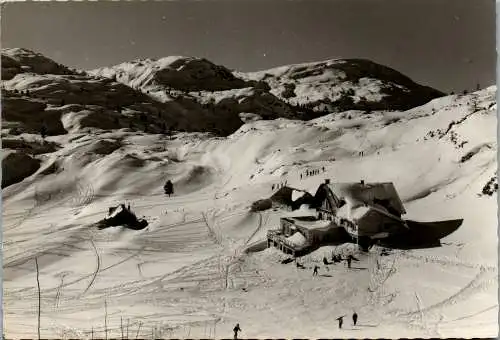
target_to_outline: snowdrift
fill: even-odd
[[[282,204],[290,207],[294,210],[299,209],[301,205],[306,204],[312,204],[314,198],[311,194],[307,192],[302,190],[298,190],[287,186],[281,188],[270,197],[270,200],[278,204]],[[296,197],[296,192],[301,192],[300,197]]]

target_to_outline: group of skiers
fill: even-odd
[[[240,332],[242,331],[238,322],[233,329],[234,335],[234,340],[237,340],[238,338],[238,332]],[[352,317],[353,325],[356,326],[358,318],[358,316],[356,312],[355,311],[352,315]],[[335,320],[338,320],[339,329],[341,329],[343,324],[343,318],[347,315],[344,315],[339,317]]]
[[[272,190],[273,190],[285,187],[288,184],[286,180],[285,182],[278,184],[272,184]]]
[[[352,255],[350,253],[345,259],[344,257],[343,259],[341,255],[333,255],[332,253],[332,262],[329,262],[326,257],[323,257],[323,264],[326,266],[344,261],[346,261],[348,269],[352,267],[351,266],[352,261],[360,261]],[[318,271],[320,267],[316,264],[313,268],[313,276],[317,276],[318,275]],[[304,269],[305,267],[297,261],[296,262],[296,267]]]
[[[300,173],[300,178],[302,181],[303,177],[304,177],[316,175],[320,174],[320,170],[318,169],[315,169],[311,170],[306,170],[305,174]],[[322,167],[322,172],[326,172],[325,167]]]
[[[305,173],[301,173],[300,176],[301,181],[303,178],[303,177],[316,175],[320,174],[320,169],[313,169],[311,170],[307,169]],[[286,180],[285,182],[277,184],[272,184],[272,190],[279,189],[284,187],[288,185],[288,183]],[[321,171],[324,172],[326,171],[325,167],[323,167],[322,166]]]
[[[344,315],[336,319],[337,320],[338,320],[339,329],[341,329],[343,324],[343,318],[346,316]],[[355,326],[357,322],[358,318],[358,316],[356,312],[354,312],[352,316],[353,324]]]

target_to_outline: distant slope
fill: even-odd
[[[156,60],[144,59],[122,63],[115,66],[102,68],[90,71],[90,73],[115,79],[134,88],[142,88],[144,89],[157,87],[170,88],[185,91],[215,91],[242,88],[248,86],[247,82],[234,76],[228,69],[222,66],[216,65],[203,58],[186,57],[178,56],[172,56]]]
[[[340,112],[348,110],[406,110],[423,104],[445,94],[434,89],[417,84],[407,77],[392,69],[367,60],[359,59],[331,60],[320,62],[291,65],[253,73],[230,72],[227,68],[212,63],[207,60],[189,57],[169,57],[156,60],[144,59],[89,71],[95,75],[104,76],[131,86],[161,101],[167,101],[174,97],[182,96],[192,98],[206,105],[212,104],[214,110],[232,112],[234,116],[243,113],[255,113],[263,119],[273,119],[279,117],[295,119],[312,119],[333,112]],[[212,98],[212,102],[206,104],[206,98]]]
[[[73,74],[75,73],[65,66],[57,63],[41,54],[32,51],[27,49],[19,48],[2,48],[1,60],[2,68],[2,80],[9,80],[19,73],[25,73],[29,72],[39,74],[51,74],[64,75]]]
[[[226,135],[236,130],[243,123],[238,115],[220,110],[216,111],[209,107],[202,105],[195,100],[186,96],[179,96],[166,101],[159,101],[131,87],[105,77],[93,76],[83,72],[76,73],[37,53],[24,49],[2,49],[2,71],[3,77],[2,86],[4,90],[2,94],[4,106],[3,119],[5,124],[1,127],[8,133],[17,134],[24,132],[39,133],[43,124],[47,126],[48,134],[63,134],[70,129],[98,128],[103,129],[111,129],[128,128],[134,130],[167,134],[171,131],[203,131]]]
[[[390,68],[365,59],[340,59],[319,62],[305,63],[279,67],[262,71],[250,73],[240,73],[239,76],[245,79],[266,82],[270,85],[272,93],[282,99],[288,100],[290,104],[305,107],[320,112],[330,111],[335,112],[350,110],[406,110],[423,104],[435,98],[443,96],[444,93],[426,86],[419,85],[399,72]]]

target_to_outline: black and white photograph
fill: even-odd
[[[496,18],[494,0],[247,0],[101,1],[4,2],[1,6],[1,88],[3,327],[3,339],[122,339],[417,338],[497,338],[499,330],[498,284]]]

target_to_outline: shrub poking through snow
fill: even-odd
[[[251,211],[253,212],[262,211],[272,208],[272,201],[269,199],[261,199],[254,202],[251,207]]]
[[[497,176],[493,176],[486,184],[483,188],[482,190],[482,194],[485,195],[491,196],[497,192],[498,190],[498,181]]]

